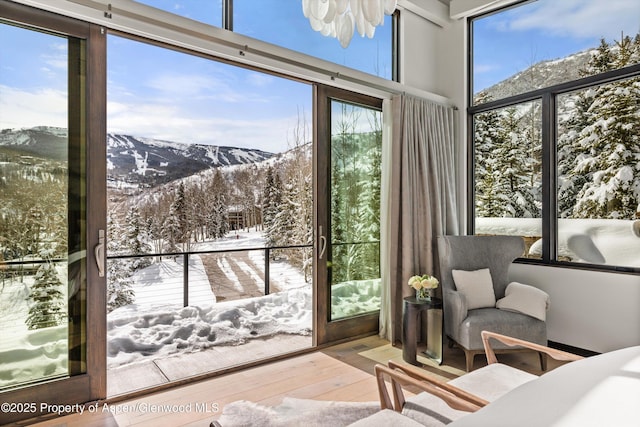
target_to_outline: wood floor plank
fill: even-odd
[[[352,401],[366,402],[369,401],[378,401],[378,394],[376,381],[374,375],[357,382],[347,385],[317,396],[316,399],[321,400]]]
[[[114,414],[106,412],[75,414],[34,424],[38,427],[121,427],[125,426],[140,427],[174,427],[178,426],[205,427],[213,420],[219,417],[225,405],[238,400],[247,400],[270,406],[280,404],[285,397],[322,400],[349,401],[378,401],[376,380],[373,374],[373,366],[377,363],[384,363],[390,359],[401,361],[401,349],[392,346],[386,341],[374,336],[344,343],[310,353],[192,383],[112,404],[111,409],[116,405],[138,409],[130,412]],[[426,370],[434,370],[445,376],[456,376],[456,370],[464,366],[464,357],[453,356],[456,366],[426,366]],[[172,405],[176,410],[150,410],[154,405]],[[190,409],[181,412],[180,407]]]

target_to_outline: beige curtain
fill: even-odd
[[[382,201],[381,222],[382,291],[381,298],[380,335],[392,342],[400,341],[401,335],[403,297],[412,295],[413,291],[407,284],[409,277],[415,274],[436,274],[435,236],[446,234],[458,234],[458,209],[455,160],[455,109],[407,95],[396,95],[386,108],[392,110],[391,139],[382,147],[387,149],[387,158],[383,163]]]

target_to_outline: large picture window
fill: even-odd
[[[313,30],[308,19],[303,15],[302,0],[190,0],[179,2],[164,0],[135,0],[141,3],[178,15],[236,32],[240,34],[328,61],[389,80],[394,79],[394,42],[394,17],[385,15],[383,25],[376,27],[372,37],[362,37],[356,32],[348,47],[343,49],[337,39]]]
[[[473,58],[472,105],[469,109],[471,159],[474,172],[470,178],[470,231],[479,234],[507,234],[523,236],[528,244],[525,256],[546,262],[631,270],[640,269],[640,260],[636,255],[640,249],[640,39],[636,18],[631,22],[626,15],[639,16],[640,5],[626,2],[616,9],[605,1],[586,1],[574,6],[541,0],[472,19],[471,24]],[[522,45],[541,55],[526,63]],[[568,19],[544,20],[552,13]],[[505,69],[505,64],[524,64],[510,71]],[[503,49],[495,49],[496,44],[507,43]],[[518,49],[512,43],[521,39]],[[581,26],[573,23],[582,17]]]
[[[163,365],[163,375],[171,381],[229,368],[313,346],[313,324],[312,139],[311,135],[312,85],[112,34],[108,36],[107,173],[107,294],[108,396],[114,396],[166,382],[160,375],[149,375],[133,383],[128,379],[135,366]],[[208,351],[205,364],[190,364],[175,372],[173,357]]]

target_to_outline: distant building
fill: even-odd
[[[249,207],[241,205],[233,205],[228,207],[228,222],[230,230],[239,230],[256,226],[262,224],[262,210],[260,206],[256,205]]]

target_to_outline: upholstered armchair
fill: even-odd
[[[509,283],[508,270],[513,260],[524,254],[524,240],[516,236],[439,236],[437,242],[444,310],[444,329],[451,345],[456,344],[465,351],[467,372],[472,370],[474,355],[484,353],[481,331],[486,330],[543,345],[547,345],[547,332],[544,314],[545,306],[548,302],[548,295],[537,289],[526,285]],[[522,293],[504,298],[508,287]],[[506,345],[499,344],[495,347],[498,352],[509,349]],[[546,370],[546,359],[541,355],[542,370]],[[531,311],[522,309],[522,305],[532,304]],[[494,296],[490,295],[491,286]]]

